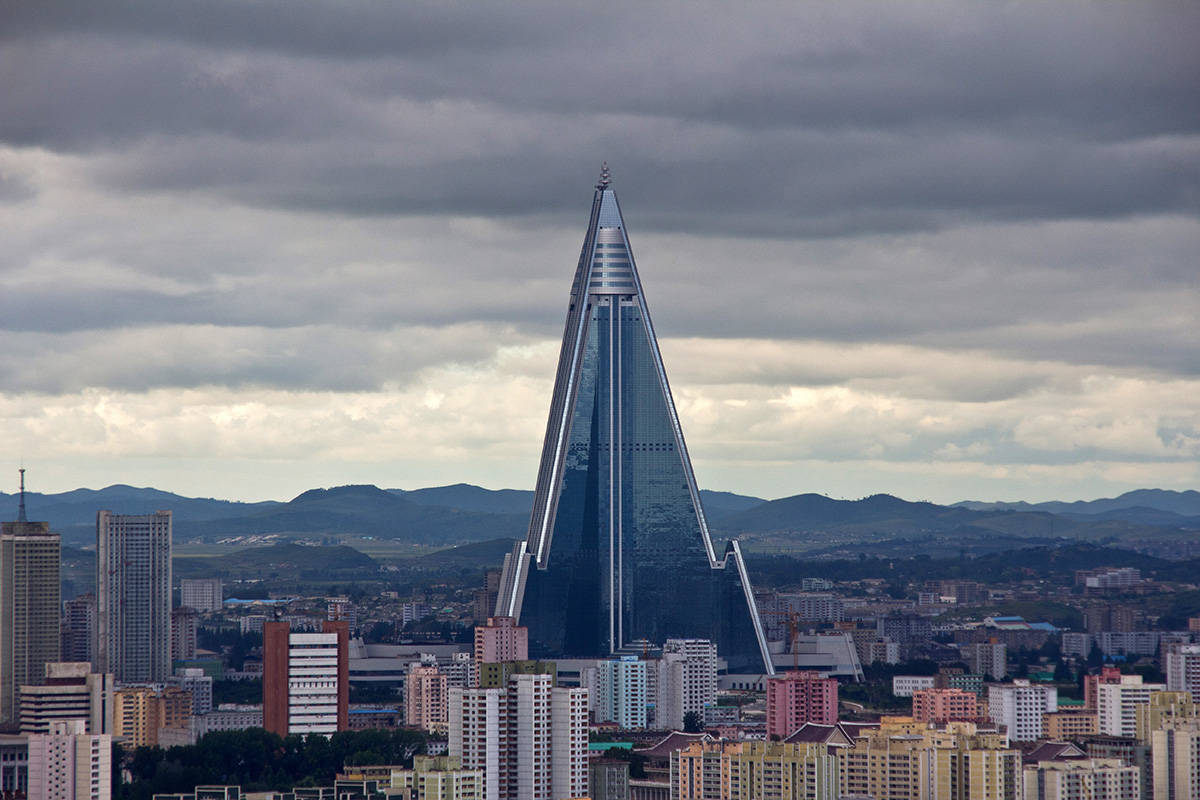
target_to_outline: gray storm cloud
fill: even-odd
[[[398,434],[467,460],[468,445],[504,450],[455,398],[454,382],[492,381],[489,412],[515,430],[538,429],[537,385],[549,374],[597,162],[610,159],[659,332],[680,352],[675,370],[705,451],[747,490],[755,477],[741,464],[847,460],[846,481],[863,481],[867,463],[931,462],[976,475],[1026,464],[1076,464],[1073,480],[1113,486],[1157,473],[1104,466],[1135,459],[1172,464],[1162,483],[1194,481],[1198,410],[1177,396],[1197,380],[1200,324],[1200,102],[1199,8],[1185,4],[841,3],[670,6],[609,4],[607,14],[568,4],[120,3],[9,3],[0,16],[0,182],[0,326],[9,345],[0,355],[0,392],[10,403],[4,431],[31,448],[45,432],[23,397],[36,395],[79,430],[80,452],[95,453],[135,417],[170,414],[161,392],[180,391],[180,405],[202,410],[261,392],[350,394],[402,392],[390,416]],[[319,400],[290,406],[305,431],[321,431]],[[371,460],[348,423],[339,450],[340,458]],[[973,420],[967,432],[920,425],[944,415]],[[177,430],[169,441],[199,446],[222,437]],[[182,415],[205,431],[225,418],[205,411]],[[99,408],[140,408],[95,424]],[[71,438],[54,438],[66,459]]]

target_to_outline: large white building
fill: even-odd
[[[189,579],[185,578],[180,580],[180,606],[192,608],[199,612],[204,613],[220,610],[223,606],[223,586],[221,578],[209,578]]]
[[[86,732],[95,734],[112,733],[113,692],[116,685],[112,673],[93,673],[89,662],[52,662],[45,665],[45,685],[27,685],[20,687],[20,730],[22,734],[48,733],[52,723],[73,720],[84,720]]]
[[[1167,681],[1166,685],[1169,691],[1189,691],[1194,701],[1200,704],[1200,644],[1174,644],[1168,646],[1165,657],[1165,661]]]
[[[99,511],[97,517],[97,633],[96,664],[98,671],[112,672],[121,683],[163,682],[171,673],[171,645],[172,577],[171,552],[172,518],[170,510],[144,515],[116,515],[109,511]]]
[[[1166,690],[1166,684],[1145,684],[1141,675],[1122,675],[1119,683],[1099,683],[1097,687],[1097,724],[1099,733],[1105,735],[1131,737],[1136,735],[1137,706],[1149,704],[1151,694]]]
[[[713,641],[698,639],[670,639],[664,644],[662,656],[657,665],[655,728],[682,730],[688,713],[695,713],[702,719],[705,706],[717,705],[717,647]]]
[[[586,689],[554,687],[551,675],[511,675],[505,689],[453,688],[449,690],[449,755],[460,759],[463,769],[484,771],[485,800],[547,800],[587,796],[588,694]]]
[[[263,722],[265,728],[280,735],[320,733],[327,735],[348,728],[348,624],[343,621],[323,621],[321,632],[292,632],[287,622],[269,622],[264,625]]]
[[[640,660],[634,655],[598,661],[590,679],[590,706],[594,722],[613,722],[625,729],[641,729],[647,726],[648,685],[647,674],[647,662]]]
[[[1005,726],[1011,741],[1035,741],[1043,736],[1043,714],[1057,710],[1057,688],[1032,684],[1026,680],[1017,680],[1010,684],[996,684],[988,687],[989,718],[995,723]]]
[[[112,744],[110,734],[87,734],[85,722],[79,720],[52,723],[49,733],[30,735],[28,743],[28,800],[111,800]]]

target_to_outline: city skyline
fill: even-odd
[[[655,319],[700,487],[772,498],[810,491],[848,499],[884,492],[919,501],[1092,499],[1144,487],[1188,489],[1200,484],[1200,378],[1197,374],[1198,145],[1196,7],[1172,4],[1045,4],[856,3],[633,9],[617,4],[603,21],[586,9],[531,2],[481,9],[423,2],[347,11],[339,4],[210,3],[180,12],[133,0],[106,11],[23,3],[0,12],[0,224],[6,232],[0,300],[0,436],[40,493],[124,483],[240,500],[284,499],[316,486],[368,483],[404,489],[463,481],[493,488],[531,488],[558,343],[562,269],[578,255],[576,209],[601,160],[608,159],[635,227],[651,296],[679,298]]]

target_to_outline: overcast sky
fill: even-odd
[[[639,3],[148,2],[0,5],[0,432],[13,485],[22,461],[37,492],[125,483],[234,499],[286,499],[310,487],[362,482],[403,489],[462,481],[498,488],[532,488],[571,280],[601,159],[609,161],[701,485],[771,497],[814,491],[848,499],[881,492],[928,500],[1097,498],[1140,487],[1200,488],[1200,12],[1196,3],[681,3],[655,11]]]

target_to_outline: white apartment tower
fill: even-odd
[[[460,759],[463,769],[483,771],[484,776],[484,799],[489,800],[553,800],[587,795],[588,694],[586,689],[554,687],[550,675],[512,675],[505,689],[453,688],[449,690],[449,755]]]
[[[704,707],[717,704],[717,646],[712,641],[697,639],[670,639],[664,644],[662,656],[657,666],[655,728],[682,730],[686,715],[693,712],[703,716]]]
[[[590,699],[592,715],[596,722],[614,722],[624,729],[641,729],[647,726],[648,683],[647,678],[647,663],[634,656],[622,656],[617,658],[598,661]]]
[[[121,683],[162,682],[171,674],[171,548],[172,518],[170,510],[144,515],[116,515],[109,511],[98,511],[97,518],[97,631],[96,665],[99,672],[112,672]]]
[[[28,800],[110,800],[112,793],[111,734],[87,734],[84,721],[53,722],[49,733],[30,735],[28,743]]]
[[[1191,693],[1194,702],[1200,703],[1200,644],[1173,644],[1168,646],[1165,661],[1167,681],[1166,686],[1169,691],[1186,691]]]
[[[1011,684],[989,686],[988,697],[990,719],[997,724],[1006,726],[1010,740],[1019,742],[1037,740],[1043,735],[1043,714],[1057,710],[1057,688],[1031,685],[1028,680],[1018,680]]]
[[[1141,675],[1122,675],[1119,683],[1100,683],[1097,687],[1097,724],[1099,733],[1105,735],[1131,737],[1136,735],[1137,706],[1149,704],[1151,694],[1166,690],[1166,684],[1145,684]]]

